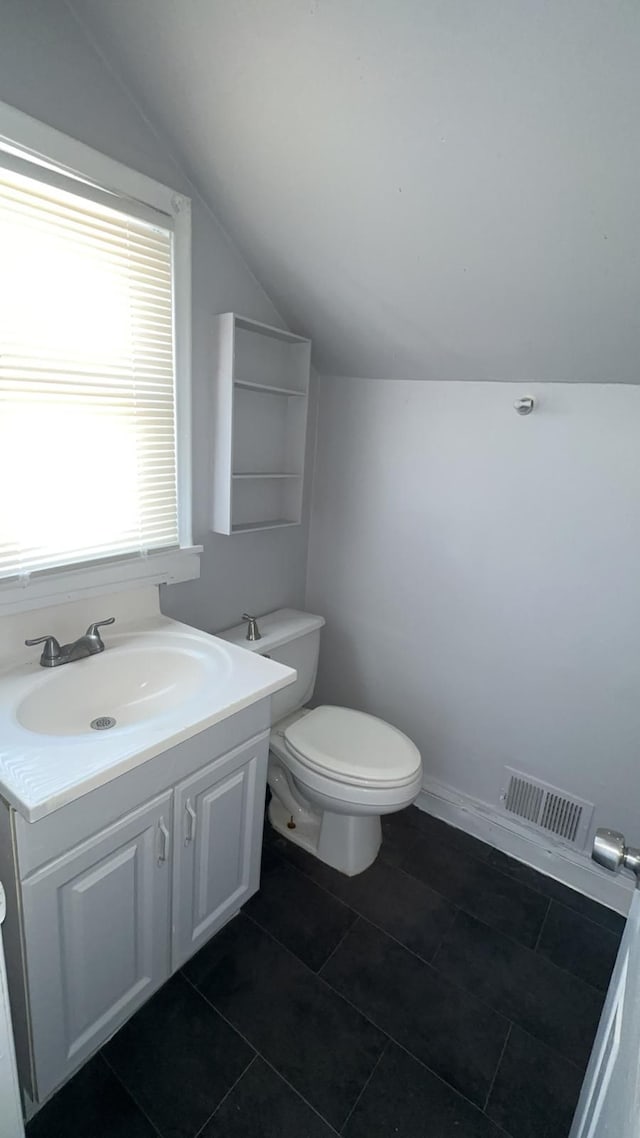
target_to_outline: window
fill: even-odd
[[[178,341],[188,319],[177,266],[179,258],[188,299],[188,246],[188,201],[70,140],[64,140],[110,180],[97,184],[91,171],[56,161],[53,154],[35,154],[18,139],[2,140],[2,110],[0,106],[0,601],[9,586],[38,584],[41,596],[57,591],[50,580],[64,570],[85,568],[115,569],[114,579],[168,579],[158,560],[190,547],[188,420],[188,347]],[[145,192],[144,196],[114,188],[114,179]],[[34,124],[55,142],[65,137]]]

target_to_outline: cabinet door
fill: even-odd
[[[175,790],[176,846],[174,861],[174,922],[172,948],[173,969],[178,968],[238,910],[242,904],[259,886],[260,863],[268,749],[268,733],[259,739],[237,749],[179,785]]]
[[[25,880],[22,889],[32,1039],[38,1098],[40,1102],[131,1015],[169,975],[171,796],[170,791],[128,815]]]

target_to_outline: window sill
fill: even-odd
[[[126,590],[141,586],[168,584],[197,579],[200,575],[200,556],[203,546],[194,546],[173,551],[82,568],[63,570],[28,579],[23,583],[10,582],[0,586],[0,616],[47,607],[57,602],[63,604],[85,597]]]

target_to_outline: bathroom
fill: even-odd
[[[378,928],[400,947],[409,1003],[428,1001],[412,962],[424,959],[418,940],[453,906],[470,922],[495,909],[523,912],[526,933],[497,929],[524,952],[551,962],[577,997],[566,1009],[586,1036],[580,1008],[601,1005],[615,944],[634,891],[630,874],[610,875],[589,858],[596,825],[620,829],[630,845],[640,844],[636,768],[640,547],[636,534],[640,463],[637,441],[638,146],[635,126],[640,22],[635,5],[604,6],[595,0],[477,5],[277,0],[172,4],[167,0],[0,0],[0,101],[191,199],[192,534],[202,548],[198,578],[159,587],[163,614],[213,633],[284,608],[324,617],[313,705],[336,704],[375,715],[401,729],[423,755],[422,792],[403,826],[389,814],[376,876],[406,888],[402,912],[373,915],[373,887],[323,874],[266,827],[262,890],[213,942],[235,944],[244,920],[262,948],[276,919],[283,924],[267,947],[284,992],[286,969],[273,946],[284,940],[293,975],[304,969],[347,970],[349,937],[374,959]],[[181,1084],[155,1113],[136,1086],[136,1056],[91,1060],[60,1108],[45,1105],[28,1125],[27,1134],[205,1134],[462,1134],[532,1138],[567,1134],[587,1056],[555,1046],[556,1022],[545,1033],[485,995],[491,1014],[515,1025],[477,1093],[454,1080],[402,1033],[343,987],[341,998],[365,1017],[361,1063],[336,1106],[305,1083],[220,1000],[210,997],[226,1035],[227,1067],[209,1089],[202,1057],[180,1066]],[[313,345],[300,525],[228,535],[211,526],[211,338],[214,315],[230,312],[310,338]],[[504,810],[511,769],[583,805],[589,828],[576,846],[523,824]],[[160,1003],[155,1028],[170,1018],[177,1051],[189,1056],[189,1031],[172,1006]],[[305,1056],[319,1023],[310,994],[298,1027]],[[437,975],[459,990],[462,955],[451,951]],[[192,987],[180,989],[196,1031],[208,1032]],[[18,629],[22,640],[48,632],[30,607]],[[112,615],[93,593],[77,626]],[[286,921],[276,890],[309,921]],[[251,969],[251,945],[236,944],[237,959]],[[573,926],[568,890],[584,899]],[[173,1057],[158,1060],[166,1088]],[[326,1078],[324,1049],[317,1063],[317,1086]],[[514,408],[523,397],[534,400],[529,415]],[[222,964],[233,984],[231,947]]]

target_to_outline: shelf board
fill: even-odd
[[[239,379],[234,379],[234,386],[245,389],[259,392],[267,394],[272,394],[289,397],[290,396],[305,397],[307,393],[305,391],[265,384]]]
[[[302,478],[302,474],[290,473],[285,473],[253,472],[248,473],[236,473],[232,474],[232,478],[238,480],[282,479],[298,479]]]
[[[288,527],[301,524],[299,521],[293,521],[285,519],[276,519],[257,522],[245,523],[232,525],[231,530],[232,534],[237,533],[277,528]]]
[[[310,339],[292,333],[287,330],[274,327],[248,318],[242,317],[236,314],[231,313],[226,315],[226,319],[231,318],[236,329],[243,330],[292,344],[310,344]]]

